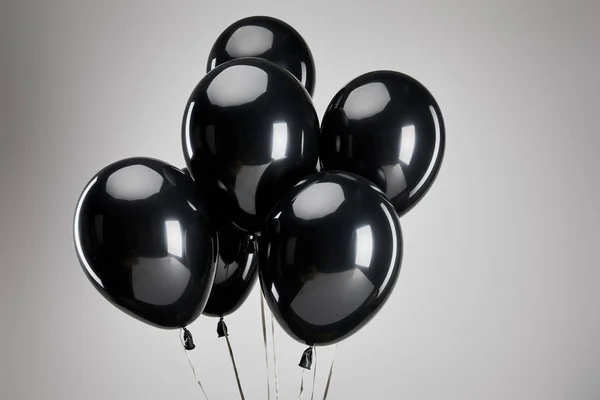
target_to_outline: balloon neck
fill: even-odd
[[[301,367],[310,370],[312,366],[313,354],[313,348],[312,346],[308,348],[303,352],[299,365]]]
[[[217,333],[219,338],[223,337],[228,336],[228,330],[227,326],[224,321],[223,317],[221,317],[217,325]]]
[[[194,349],[196,347],[195,346],[191,332],[184,327],[183,329],[182,327],[183,333],[184,348],[189,351]]]

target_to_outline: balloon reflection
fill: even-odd
[[[272,31],[263,27],[254,25],[247,26],[243,26],[233,32],[227,42],[225,49],[228,55],[232,58],[260,56],[272,48],[274,39],[274,35]]]
[[[302,195],[295,199],[292,206],[295,216],[300,219],[307,220],[319,219],[335,212],[343,203],[345,198],[343,189],[339,184],[331,182],[323,182],[312,185],[306,188]]]
[[[167,242],[167,251],[171,254],[177,257],[183,257],[183,243],[181,231],[181,227],[178,220],[168,220],[165,221]]]
[[[243,273],[242,274],[242,279],[244,280],[247,278],[253,264],[253,263],[257,262],[255,260],[255,254],[249,254],[245,264]]]
[[[364,304],[373,291],[374,285],[363,272],[357,269],[351,269],[343,271],[318,274],[318,279],[310,280],[305,283],[295,297],[290,305],[290,309],[301,319],[306,323],[320,327],[326,326],[338,323],[349,317]],[[315,307],[315,304],[322,304],[322,307]],[[326,307],[326,305],[334,305],[336,307]],[[351,296],[347,295],[352,292]]]
[[[286,154],[288,134],[287,126],[287,122],[279,122],[273,124],[273,138],[271,156],[273,160],[284,158]]]
[[[300,79],[301,84],[306,88],[307,81],[309,77],[308,78],[307,66],[306,62],[302,61],[300,63],[301,66]]]
[[[358,87],[350,92],[343,107],[347,118],[353,120],[359,120],[369,118],[383,111],[391,99],[390,94],[385,84],[378,82],[372,82]]]
[[[355,264],[361,266],[365,267],[369,267],[371,263],[372,254],[373,250],[373,238],[370,224],[360,228],[356,229],[356,241],[355,245],[356,253]]]
[[[266,164],[262,165],[243,165],[239,168],[238,175],[235,181],[234,191],[240,208],[247,213],[252,215],[256,215],[256,196],[259,184],[266,170],[270,164]]]
[[[414,150],[415,140],[415,125],[409,125],[402,128],[400,139],[400,147],[399,160],[406,164],[410,164]]]
[[[74,233],[74,242],[79,259],[87,274],[100,288],[105,288],[100,278],[96,274],[94,270],[90,265],[81,243],[81,235],[78,234],[81,221],[81,210],[82,206],[87,199],[88,194],[97,181],[99,177],[94,177],[83,190],[76,207],[74,218],[74,225],[73,229]],[[96,218],[96,224],[100,223],[100,225],[96,225],[100,231],[99,238],[102,238],[101,232],[102,226],[102,218]]]
[[[179,301],[185,292],[185,288],[189,284],[191,277],[190,271],[177,259],[173,257],[152,258],[144,257],[138,257],[137,262],[132,265],[131,277],[133,297],[138,301],[155,306],[168,306]]]
[[[142,200],[150,197],[159,192],[163,183],[163,178],[160,174],[153,170],[145,168],[139,165],[133,165],[114,172],[108,178],[106,182],[106,193],[118,200]]]
[[[266,92],[269,80],[268,75],[264,70],[250,65],[233,65],[214,77],[207,88],[206,93],[211,104],[221,107],[234,107],[254,102],[259,97]]]
[[[185,112],[185,123],[183,131],[183,138],[185,146],[184,149],[188,152],[184,153],[187,158],[191,158],[194,152],[191,141],[192,136],[192,132],[190,131],[191,121],[191,117],[194,112],[195,101],[190,101]]]
[[[440,126],[438,114],[433,106],[429,106],[429,110],[432,116],[434,124],[435,138],[433,149],[433,154],[431,160],[425,173],[422,178],[414,189],[410,192],[409,196],[413,196],[418,193],[428,180],[431,181],[434,177],[433,172],[434,168],[439,169],[441,158],[443,155],[441,152],[441,147],[443,144],[442,140],[443,140],[442,134],[440,130]]]
[[[391,261],[385,278],[379,290],[380,293],[387,289],[394,272],[394,260],[400,259],[401,262],[402,255],[401,253],[402,249],[402,245],[401,230],[397,231],[391,228],[391,234],[392,236],[390,244],[391,246]],[[394,220],[398,221],[396,215],[392,216],[386,204],[382,202],[379,207],[381,208],[388,221],[390,227],[394,226]]]

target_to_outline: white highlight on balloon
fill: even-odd
[[[274,35],[270,30],[260,26],[243,26],[238,29],[232,34],[227,43],[225,50],[233,58],[244,57],[259,56],[273,47]]]
[[[140,165],[131,165],[116,171],[109,176],[106,182],[106,192],[115,199],[132,201],[137,200],[142,200],[150,197],[159,192],[164,182],[163,177],[157,172],[147,167]]]
[[[268,76],[265,71],[257,67],[249,65],[234,65],[225,69],[210,82],[206,92],[208,98],[212,104],[221,107],[231,107],[240,106],[254,101],[267,91],[268,81]]]
[[[191,210],[198,211],[196,207],[188,200],[187,202],[190,207],[191,208],[193,209]]]
[[[283,122],[281,123],[274,123],[273,125],[272,148],[271,157],[275,160],[283,158],[286,156],[288,133],[287,123]]]
[[[434,167],[439,151],[441,139],[441,135],[440,131],[439,120],[436,112],[433,106],[429,106],[429,109],[432,115],[434,121],[435,133],[435,139],[434,152],[431,161],[425,174],[420,181],[416,187],[410,192],[409,197],[411,197],[419,191],[429,177]]]
[[[275,301],[279,301],[279,295],[274,285],[272,285],[271,290],[271,292],[275,300]]]
[[[370,267],[372,257],[373,247],[373,240],[371,226],[367,225],[356,230],[356,247],[355,264],[359,266]]]
[[[302,61],[301,64],[301,80],[300,80],[303,86],[307,85],[306,84],[307,78],[307,67],[305,63],[305,62]]]
[[[331,182],[320,182],[306,188],[294,201],[292,207],[296,217],[305,220],[310,220],[322,218],[336,211],[345,200],[343,189],[339,184]]]
[[[389,282],[394,271],[394,263],[396,259],[398,251],[398,239],[395,228],[395,225],[391,215],[388,210],[382,202],[380,205],[389,223],[392,236],[392,250],[391,263],[388,269],[388,272],[381,287],[380,292],[384,290],[387,286]],[[394,217],[397,219],[397,216]]]
[[[103,284],[99,277],[97,276],[88,262],[85,256],[81,243],[79,235],[79,230],[81,209],[84,201],[89,192],[98,179],[96,176],[85,188],[78,203],[76,207],[74,222],[74,238],[76,250],[80,260],[89,276],[101,287],[104,288]]]
[[[187,154],[188,158],[192,158],[193,154],[193,150],[192,148],[191,141],[190,124],[192,112],[195,105],[195,102],[191,102],[188,109],[186,116],[185,135]]]
[[[254,256],[254,254],[248,254],[247,262],[246,263],[245,268],[242,275],[242,280],[245,280],[249,272]]]
[[[166,220],[165,223],[167,239],[167,251],[171,254],[178,257],[182,257],[183,253],[183,243],[181,231],[181,227],[179,221],[175,220]]]
[[[410,164],[411,159],[414,151],[415,139],[415,125],[407,125],[409,126],[402,127],[401,134],[400,148],[399,159],[406,164]]]
[[[343,108],[348,119],[358,120],[368,118],[377,114],[384,110],[391,99],[389,92],[384,83],[380,82],[371,82],[354,89],[348,96]]]

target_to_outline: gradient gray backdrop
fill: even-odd
[[[600,399],[599,185],[600,49],[599,2],[540,1],[409,1],[355,0],[328,2],[315,0],[279,1],[86,1],[14,0],[0,6],[1,179],[0,184],[0,399],[150,399],[201,399],[175,332],[150,328],[110,306],[91,286],[80,269],[72,245],[72,219],[75,203],[85,183],[98,169],[118,159],[138,155],[155,157],[183,167],[179,128],[186,99],[203,73],[210,46],[224,27],[244,16],[264,14],[282,18],[298,29],[312,48],[317,66],[316,106],[320,117],[335,92],[355,76],[374,69],[396,69],[420,79],[438,99],[447,125],[447,153],[439,178],[425,199],[402,220],[406,252],[398,285],[381,313],[364,329],[340,345],[329,399],[527,399]],[[266,399],[264,357],[259,316],[259,294],[256,286],[246,305],[228,321],[247,399]],[[201,318],[191,327],[199,347],[192,354],[211,399],[236,399],[237,395],[224,341],[216,338],[214,319]],[[281,399],[296,399],[300,380],[299,357],[304,348],[278,331],[277,340]],[[319,350],[317,392],[321,399],[332,348]]]

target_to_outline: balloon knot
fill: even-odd
[[[310,370],[312,365],[313,353],[313,349],[314,348],[310,347],[303,352],[299,365],[302,368]]]
[[[256,239],[252,238],[250,239],[249,239],[244,242],[243,249],[246,254],[254,254],[255,252],[255,240]]]
[[[227,326],[224,321],[222,317],[221,317],[218,323],[217,328],[217,333],[219,338],[223,337],[228,336],[228,330]]]
[[[196,347],[195,346],[191,332],[184,327],[185,328],[182,328],[183,331],[184,347],[187,351],[192,350]]]

